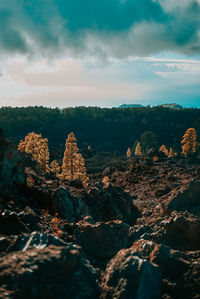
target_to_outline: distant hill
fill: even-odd
[[[127,108],[134,107],[132,108],[141,107],[145,107],[143,105],[139,104],[123,104],[118,107],[120,108]]]
[[[184,107],[178,104],[174,103],[171,103],[167,104],[163,104],[158,106],[161,107],[173,109],[184,109]]]

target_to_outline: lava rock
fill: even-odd
[[[94,224],[89,223],[84,221],[80,221],[80,222],[76,224],[76,236],[84,250],[87,254],[101,260],[106,260],[113,257],[118,251],[126,246],[127,241],[128,237],[129,229],[128,225],[118,220],[113,221],[105,222],[98,222]]]
[[[102,298],[124,298],[129,299],[140,298],[156,299],[161,298],[161,277],[159,267],[146,260],[141,258],[133,253],[135,251],[132,248],[128,249],[123,249],[117,253],[117,254],[109,263],[106,268],[105,273],[102,284],[103,293],[102,294]]]
[[[62,217],[70,222],[74,222],[75,220],[75,216],[73,204],[71,199],[69,191],[63,187],[61,187],[55,191],[52,196],[53,204],[54,209],[56,213],[57,213]]]
[[[57,237],[49,234],[45,234],[37,232],[33,232],[30,234],[20,236],[19,235],[16,241],[11,250],[20,251],[25,251],[31,248],[42,249],[46,247],[51,245],[58,246],[65,246],[66,244],[65,242],[61,240]]]
[[[133,205],[133,200],[128,194],[124,192],[122,188],[116,187],[110,185],[101,189],[95,188],[91,189],[89,193],[90,196],[93,200],[90,201],[90,205],[91,213],[93,217],[96,221],[120,220],[130,225],[134,225],[139,215],[138,211],[134,204]]]
[[[0,182],[4,185],[8,186],[17,185],[21,185],[25,183],[25,168],[22,157],[20,153],[14,145],[3,137],[0,137]]]
[[[176,194],[169,198],[167,205],[167,208],[170,210],[183,210],[181,211],[187,210],[193,207],[200,207],[200,181],[192,180],[184,190],[180,191]]]
[[[22,222],[19,216],[15,213],[5,214],[4,213],[0,215],[0,234],[7,235],[16,235],[25,232],[29,232],[29,230],[26,225]]]
[[[166,221],[165,226],[165,235],[167,239],[173,240],[179,243],[179,247],[181,244],[186,243],[186,246],[190,247],[190,249],[198,249],[200,245],[200,218],[191,214],[181,213],[177,213],[170,221]]]
[[[86,216],[89,216],[89,210],[83,199],[80,197],[73,197],[67,189],[63,187],[59,187],[52,195],[52,198],[53,208],[56,213],[63,218],[71,222],[77,221]]]
[[[81,249],[78,246],[69,244],[64,247],[58,247],[50,246],[41,250],[42,249],[30,249],[24,252],[16,252],[6,255],[6,258],[0,258],[0,280],[3,287],[2,294],[3,298],[6,298],[8,292],[11,293],[11,298],[67,298],[71,299],[78,298],[92,298],[90,299],[98,298],[99,293],[99,289],[97,281],[98,277],[98,273],[82,255]]]

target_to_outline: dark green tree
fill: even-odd
[[[150,148],[157,148],[158,146],[157,138],[155,134],[151,131],[148,131],[144,132],[141,136],[141,144],[142,150],[145,154]]]

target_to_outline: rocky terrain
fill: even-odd
[[[116,298],[130,299],[183,298],[200,298],[200,168],[188,159],[158,157],[157,162],[151,155],[143,158],[132,158],[105,169],[100,178],[91,175],[89,187],[84,187],[80,181],[65,181],[61,182],[52,174],[42,174],[38,171],[36,163],[27,155],[23,155],[8,141],[1,137],[0,142],[0,298],[99,298],[103,299]]]

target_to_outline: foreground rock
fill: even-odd
[[[89,186],[85,188],[77,181],[66,181],[60,182],[56,176],[50,173],[42,174],[28,155],[20,157],[16,149],[8,141],[3,141],[0,153],[0,297],[5,298],[104,298],[108,299],[115,298],[134,298],[141,299],[148,298],[183,299],[199,298],[200,288],[199,274],[200,270],[200,225],[199,210],[200,172],[196,166],[189,163],[187,159],[177,160],[162,157],[155,161],[151,157],[130,159],[126,162],[108,169],[103,173],[104,183],[91,178]],[[20,176],[24,170],[25,165],[25,175]]]
[[[158,265],[161,273],[162,281],[162,298],[198,298],[197,294],[199,293],[200,283],[197,272],[200,267],[200,251],[188,251],[174,250],[168,246],[144,239],[140,239],[133,244],[131,248],[133,255],[137,255],[143,259],[148,259],[152,263]]]
[[[91,224],[84,221],[77,223],[76,234],[78,240],[86,253],[96,258],[104,261],[109,259],[113,257],[118,251],[126,246],[128,237],[129,229],[128,225],[118,220],[107,222],[106,223],[102,222],[98,222],[94,224]]]
[[[133,199],[121,188],[110,185],[102,188],[96,188],[98,187],[93,188],[89,191],[90,199],[88,203],[91,209],[91,213],[96,221],[103,221],[116,220],[118,219],[130,225],[134,225],[136,222],[136,220],[139,216],[138,210],[133,203]]]
[[[25,169],[20,152],[17,149],[14,145],[7,140],[1,136],[0,137],[0,181],[2,184],[11,185],[23,184],[25,182],[25,178],[24,169]]]
[[[47,247],[51,245],[58,246],[65,246],[68,244],[66,243],[55,236],[54,236],[50,234],[46,234],[35,232],[34,232],[29,235],[30,234],[21,235],[23,236],[18,236],[15,242],[10,250],[15,251],[26,251],[31,248],[42,249]]]
[[[198,180],[192,180],[189,184],[183,187],[183,189],[178,192],[176,192],[170,197],[168,202],[166,207],[170,210],[183,210],[181,211],[187,210],[195,212],[195,211],[200,214],[200,181]]]
[[[123,298],[132,299],[136,298],[140,299],[145,298],[152,299],[156,299],[161,298],[161,277],[159,269],[157,266],[144,259],[141,258],[135,254],[133,249],[132,248],[128,249],[124,249],[118,252],[118,254],[111,260],[106,269],[102,284],[103,291],[102,298]]]
[[[144,232],[143,238],[144,238],[160,243],[166,244],[175,249],[192,250],[198,250],[200,247],[200,218],[194,215],[187,212],[174,212],[169,216],[165,216],[163,220],[162,220],[155,225],[148,231]]]
[[[24,252],[17,252],[9,254],[3,258],[0,258],[0,277],[2,296],[3,298],[7,298],[9,293],[11,298],[92,298],[90,299],[98,298],[99,294],[99,290],[97,282],[98,274],[86,259],[82,255],[82,253],[79,247],[72,245],[68,245],[64,247],[57,247],[51,246],[42,250],[36,249],[31,249]]]
[[[53,208],[53,210],[57,213],[63,218],[69,221],[69,222],[73,222],[78,220],[90,214],[89,209],[82,198],[73,196],[70,193],[66,188],[62,187],[60,187],[52,194]]]

